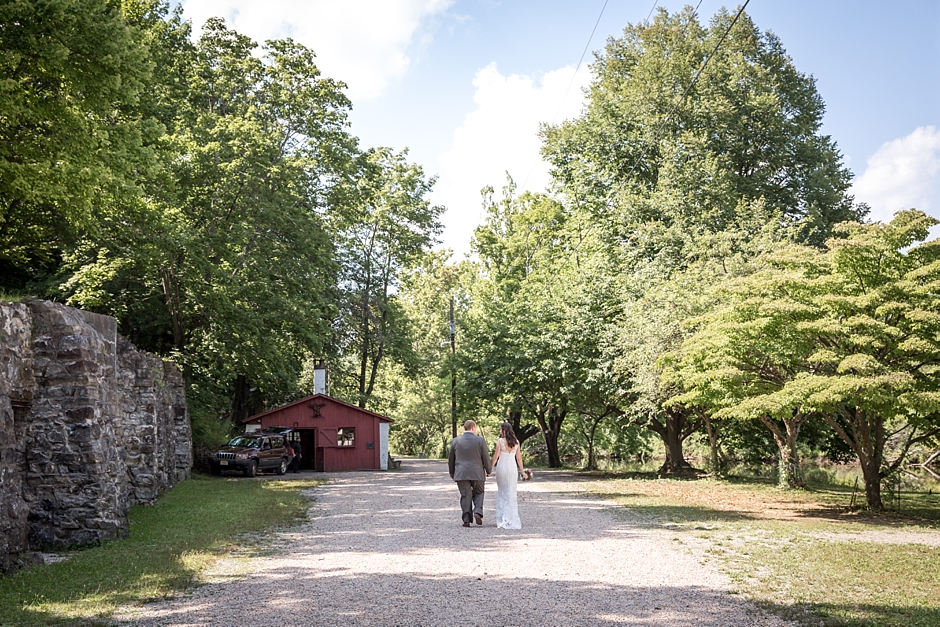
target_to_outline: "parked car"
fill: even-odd
[[[283,432],[274,433],[266,432],[242,434],[231,439],[228,443],[210,456],[209,460],[210,470],[213,475],[220,475],[225,470],[239,470],[249,477],[254,477],[261,471],[273,469],[279,475],[284,475],[294,456],[286,436]]]

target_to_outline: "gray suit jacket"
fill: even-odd
[[[472,432],[467,431],[452,440],[449,457],[449,471],[455,481],[466,480],[485,480],[487,475],[491,472],[490,459],[484,438],[473,434]]]

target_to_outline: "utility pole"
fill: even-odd
[[[452,358],[451,365],[452,374],[451,383],[451,405],[452,427],[452,437],[457,438],[457,413],[456,388],[455,336],[456,332],[454,312],[454,300],[452,296],[450,299],[450,322],[449,326],[450,332],[450,341]]]

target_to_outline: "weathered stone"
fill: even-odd
[[[126,536],[129,505],[153,502],[162,492],[188,477],[192,464],[191,435],[182,376],[174,365],[139,350],[118,335],[114,319],[40,300],[24,304],[0,303],[0,503],[0,573],[16,567],[31,548],[66,547]]]

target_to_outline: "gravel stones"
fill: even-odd
[[[447,475],[446,463],[433,460],[406,460],[400,472],[358,472],[329,474],[330,483],[310,491],[315,501],[312,521],[271,537],[275,554],[250,559],[247,570],[222,560],[209,584],[179,598],[129,609],[119,619],[137,625],[340,625],[344,627],[411,625],[570,625],[754,626],[781,627],[789,623],[763,613],[747,601],[729,593],[728,579],[690,553],[674,546],[666,532],[647,528],[612,513],[614,505],[578,493],[578,480],[563,472],[542,471],[536,480],[518,485],[522,531],[496,529],[494,518],[495,481],[488,481],[483,526],[461,527],[457,488]],[[225,574],[239,571],[249,573],[233,579]]]

